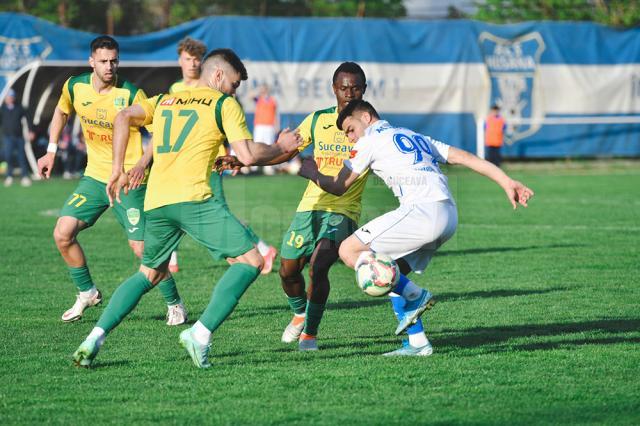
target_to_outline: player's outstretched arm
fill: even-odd
[[[58,107],[56,105],[50,127],[49,145],[47,149],[47,153],[38,159],[37,163],[39,175],[43,178],[48,179],[53,169],[55,163],[55,159],[58,141],[66,124],[69,116]]]
[[[488,177],[493,180],[502,187],[514,209],[516,209],[518,204],[527,207],[527,201],[535,194],[532,190],[520,182],[512,179],[499,168],[491,163],[476,156],[468,152],[454,147],[450,147],[448,155],[447,162],[451,164],[458,164],[463,165],[473,170],[478,173]]]
[[[144,109],[139,105],[135,104],[124,109],[117,114],[114,121],[113,142],[113,153],[112,174],[107,184],[106,190],[111,206],[113,206],[113,198],[120,202],[120,189],[124,189],[126,195],[128,194],[129,184],[128,177],[124,170],[124,164],[125,156],[130,134],[130,126],[143,126],[146,115]]]
[[[248,140],[242,140],[231,142],[231,145],[239,161],[247,166],[258,165],[268,165],[271,160],[296,152],[298,148],[303,142],[298,130],[292,131],[289,129],[285,129],[281,133],[276,144],[269,145]]]
[[[336,176],[326,176],[319,172],[316,161],[311,158],[307,158],[303,160],[300,170],[298,173],[301,176],[310,180],[325,191],[338,196],[343,195],[356,180],[358,178],[359,174],[344,166]]]

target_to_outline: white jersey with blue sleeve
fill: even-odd
[[[401,205],[448,200],[453,200],[449,190],[446,176],[441,171],[437,162],[446,163],[449,149],[449,145],[404,128],[393,127],[387,121],[379,120],[367,128],[364,136],[360,138],[351,151],[351,159],[343,163],[355,173],[361,174],[369,168],[385,182],[399,200]]]

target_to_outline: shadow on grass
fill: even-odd
[[[449,292],[436,294],[435,297],[438,302],[449,302],[461,300],[467,300],[491,298],[512,297],[520,296],[537,295],[570,290],[569,288],[563,287],[553,287],[555,288],[537,289],[501,289],[482,291],[461,292],[459,293]],[[343,310],[360,309],[384,305],[391,305],[387,297],[381,297],[362,300],[349,300],[327,304],[326,309],[331,310]],[[244,309],[234,312],[233,317],[238,318],[246,318],[268,314],[286,312],[290,311],[288,305],[284,304]],[[158,316],[155,316],[156,319],[162,319]]]
[[[528,325],[518,325],[502,327],[482,327],[463,330],[445,330],[433,335],[434,344],[441,348],[443,352],[451,352],[461,348],[466,349],[488,347],[488,352],[497,352],[521,350],[527,351],[556,349],[561,347],[578,346],[594,344],[640,343],[640,338],[619,336],[584,338],[549,342],[541,342],[517,345],[503,345],[511,339],[546,336],[561,336],[576,333],[618,333],[637,332],[640,328],[640,319],[604,319],[572,323],[559,323]]]
[[[429,335],[437,352],[442,354],[453,353],[462,349],[480,349],[486,353],[569,349],[589,345],[605,345],[625,343],[640,344],[640,337],[632,336],[598,336],[556,341],[510,345],[508,340],[520,338],[545,336],[550,337],[558,337],[578,333],[599,333],[616,334],[640,331],[640,319],[603,319],[599,320],[570,323],[560,323],[529,325],[518,325],[502,327],[481,327],[462,330],[444,330]],[[400,345],[400,338],[389,334],[362,336],[356,341],[351,340],[347,341],[341,337],[325,337],[319,343],[322,350],[332,350],[332,357],[348,358],[363,355],[378,355],[387,351],[388,346]],[[270,351],[276,353],[296,352],[296,345],[291,345]],[[348,349],[349,353],[337,354],[333,351]],[[236,356],[242,353],[228,353],[223,356]]]
[[[98,360],[89,368],[77,367],[80,370],[90,370],[88,371],[97,370],[102,368],[123,367],[128,367],[132,363],[128,360],[103,361],[102,361]]]

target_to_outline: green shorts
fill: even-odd
[[[210,180],[210,185],[212,190],[213,198],[222,203],[225,207],[225,208],[229,209],[225,196],[224,192],[223,183],[223,179],[221,175],[214,171],[211,175]],[[261,240],[249,225],[243,223],[243,225],[246,229],[249,234],[251,239],[254,244],[259,244],[257,243]]]
[[[210,180],[210,184],[212,191],[213,197],[224,204],[227,205],[227,204],[222,183],[222,176],[214,170],[211,174]]]
[[[109,206],[109,202],[106,192],[106,184],[89,177],[83,176],[72,194],[67,200],[61,209],[60,216],[71,216],[93,226],[97,220]],[[126,233],[129,240],[139,241],[143,240],[145,225],[145,216],[143,211],[144,199],[146,191],[146,184],[134,190],[129,191],[128,195],[121,193],[121,203],[114,201],[113,211],[118,221]]]
[[[211,197],[205,201],[197,202],[187,202],[168,205],[145,212],[146,218],[146,227],[144,237],[145,243],[142,264],[148,267],[156,268],[169,260],[172,251],[177,248],[182,237],[187,234],[206,247],[214,259],[232,258],[239,256],[254,248],[248,233],[239,221],[231,213],[225,205]]]
[[[281,251],[281,257],[285,259],[296,259],[304,257],[310,257],[315,249],[317,242],[322,239],[328,239],[334,242],[336,247],[349,236],[358,228],[356,222],[342,214],[323,211],[306,211],[304,212],[296,212],[293,220],[283,239]]]

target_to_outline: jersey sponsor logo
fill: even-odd
[[[87,102],[82,102],[81,105],[85,107],[91,105],[92,103],[92,101],[85,101]]]
[[[535,78],[542,53],[546,47],[542,35],[538,32],[528,33],[513,39],[505,39],[494,35],[488,32],[482,32],[479,37],[479,42],[485,63],[489,72],[491,84],[491,103],[500,106],[508,124],[511,118],[543,118],[545,114],[542,105],[533,103],[533,99],[541,99],[540,90]],[[510,136],[505,138],[506,144],[512,144],[516,141],[536,133],[541,127],[540,123],[528,125],[510,125],[507,132]]]
[[[334,126],[332,125],[334,124],[330,124],[323,126],[323,129],[327,130],[328,129]]]
[[[169,106],[173,105],[176,99],[174,98],[170,98],[168,99],[162,100],[160,103],[160,105],[165,106]]]
[[[112,135],[108,134],[100,134],[90,130],[86,130],[86,136],[89,140],[102,142],[111,143],[113,139]]]
[[[135,208],[130,208],[126,210],[127,218],[129,220],[130,224],[134,226],[138,224],[141,216],[140,211],[139,209]],[[132,232],[134,231],[129,231]]]
[[[126,99],[123,97],[116,97],[114,100],[114,106],[117,111],[119,111],[125,108],[126,106]]]
[[[329,166],[342,167],[343,165],[344,159],[333,156],[328,156],[330,157],[316,157],[315,159],[318,166],[318,168],[325,166]]]
[[[174,98],[172,103],[170,104],[171,106],[174,102],[176,105],[184,105],[197,104],[209,106],[213,103],[213,99],[211,98],[187,98],[189,99]],[[161,102],[162,105],[164,105],[164,102]]]
[[[318,149],[320,151],[326,152],[325,151],[331,152],[342,153],[347,153],[350,151],[350,147],[347,145],[340,144],[336,143],[328,143],[320,141],[317,143]]]
[[[99,127],[101,127],[107,129],[112,129],[114,124],[108,121],[98,119],[94,119],[84,116],[80,116],[81,120],[83,124]]]

